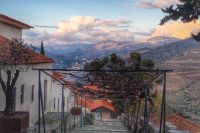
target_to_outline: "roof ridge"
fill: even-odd
[[[30,57],[31,58],[27,60],[29,61],[25,61],[23,60],[22,62],[22,60],[18,62],[15,63],[18,64],[36,64],[49,63],[53,63],[54,61],[54,60],[46,56],[36,52],[33,50],[29,48],[22,45],[21,47],[25,50],[27,50],[27,53],[32,54]],[[6,46],[9,50],[10,46],[9,48],[9,43],[5,41],[8,40],[10,40],[6,38],[1,35],[0,36],[0,41],[1,47],[6,48]],[[1,58],[1,60],[6,62],[8,61],[4,58]],[[4,53],[7,51],[1,51]],[[8,54],[9,56],[9,53]]]
[[[0,21],[14,26],[19,27],[23,29],[28,29],[33,28],[33,27],[27,24],[15,19],[3,14],[0,14]]]

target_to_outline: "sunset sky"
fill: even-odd
[[[168,36],[180,38],[185,38],[190,36],[191,32],[198,32],[200,29],[200,23],[198,22],[196,23],[184,24],[180,22],[170,22],[163,26],[162,27],[158,25],[161,19],[164,15],[160,9],[161,8],[168,7],[169,5],[178,3],[178,0],[0,0],[0,13],[4,14],[29,24],[35,27],[35,28],[29,31],[24,31],[24,39],[34,44],[39,43],[38,40],[43,40],[50,44],[77,43],[94,43],[105,40],[109,39],[119,41],[124,41],[143,40],[150,37],[155,36]],[[54,26],[59,28],[46,28],[36,27],[36,25],[49,26]]]

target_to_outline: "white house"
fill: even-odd
[[[2,14],[0,14],[0,35],[7,38],[8,39],[14,39],[12,38],[22,39],[22,30],[24,29],[28,29],[33,28],[33,27],[24,23],[14,19]]]
[[[115,112],[115,109],[113,104],[108,100],[92,99],[93,98],[85,100],[83,96],[83,98],[79,97],[76,100],[76,102],[81,106],[82,104],[82,107],[87,108],[86,111],[88,113],[92,113],[94,116],[96,121],[97,120],[108,120],[112,118],[112,113]],[[94,93],[99,90],[98,86],[92,85],[86,85],[82,88],[86,90],[94,91]],[[86,97],[90,97],[89,95]]]
[[[53,72],[52,78],[53,76],[52,87],[52,91],[53,91],[51,99],[51,112],[61,112],[62,103],[61,99],[62,101],[62,87],[61,83],[65,83],[65,78],[64,74],[63,74],[59,72]],[[64,102],[65,106],[64,111],[69,113],[71,108],[72,106],[73,108],[74,102],[74,96],[72,90],[71,90],[67,87],[64,84]]]
[[[24,111],[29,112],[29,126],[32,127],[35,125],[38,120],[38,85],[39,79],[38,81],[39,76],[38,71],[32,70],[32,68],[49,68],[49,69],[53,68],[53,60],[45,56],[35,52],[29,49],[27,49],[31,55],[27,62],[18,62],[17,67],[21,70],[19,76],[15,85],[16,91],[15,96],[16,100],[15,107],[16,111]],[[49,71],[48,72],[49,75],[47,75],[41,71],[41,77],[42,93],[44,104],[45,113],[50,112],[61,112],[61,100],[62,87],[58,81],[64,81],[64,77],[62,74]],[[33,28],[33,27],[14,19],[4,15],[0,14],[0,53],[6,53],[7,46],[10,45],[5,40],[10,40],[15,38],[22,39],[22,30],[27,29]],[[69,112],[71,108],[74,104],[74,100],[73,93],[69,88],[65,86],[64,92],[65,102],[65,112]],[[5,108],[5,95],[0,84],[0,111],[3,111]],[[7,77],[6,73],[4,69],[0,69],[4,81],[6,81]],[[1,58],[0,57],[0,62],[1,62],[7,59]]]
[[[31,56],[28,62],[19,62],[17,66],[19,68],[21,68],[26,69],[20,72],[18,79],[15,86],[16,88],[16,101],[15,105],[16,111],[25,111],[29,112],[29,125],[32,126],[38,121],[38,72],[31,69],[34,68],[52,68],[53,66],[53,60],[49,58],[30,50],[29,53],[30,52]],[[31,28],[33,27],[14,19],[4,15],[0,15],[0,40],[1,52],[7,52],[5,51],[4,51],[4,47],[6,48],[5,40],[15,38],[22,39],[22,30]],[[48,112],[50,110],[51,104],[50,102],[52,90],[52,78],[43,73],[41,73],[41,77],[43,96],[44,102],[45,112]],[[3,111],[5,107],[5,96],[3,92],[1,85],[0,88],[0,110]],[[7,77],[6,73],[5,73],[4,69],[1,69],[1,73],[4,81],[6,81]],[[0,61],[4,60],[2,57]]]

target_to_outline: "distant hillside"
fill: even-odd
[[[174,42],[180,41],[180,39],[172,37],[158,36],[154,36],[156,37],[153,37],[147,40],[147,41],[152,43],[152,44],[154,43],[159,44],[157,43],[162,44],[166,44]]]
[[[178,40],[178,39],[166,37],[154,37],[150,39],[148,40],[150,41],[138,42],[134,41],[128,42],[119,42],[112,40],[108,40],[100,42],[96,44],[75,44],[55,45],[47,46],[46,45],[45,50],[48,56],[56,60],[55,67],[66,67],[73,66],[79,64],[79,65],[92,60],[96,58],[101,58],[101,57],[109,55],[113,53],[116,53],[122,56],[126,55],[126,54],[137,50],[148,49],[154,47],[161,46]]]
[[[83,67],[84,63],[88,62],[96,58],[100,58],[104,56],[110,55],[112,53],[116,53],[120,55],[125,58],[128,58],[130,53],[134,51],[141,52],[143,59],[150,59],[154,61],[159,67],[169,69],[173,69],[175,72],[168,74],[168,89],[172,89],[176,90],[181,88],[189,84],[198,78],[200,74],[200,44],[192,39],[179,40],[175,38],[154,37],[144,42],[134,42],[136,41],[128,42],[117,42],[112,40],[108,40],[94,44],[74,44],[58,45],[46,46],[45,51],[47,56],[54,59],[56,62],[54,67],[58,68],[69,67],[74,67],[79,68]],[[39,47],[35,50],[39,52]],[[164,42],[161,40],[165,40]]]
[[[200,81],[199,79],[194,81],[189,85],[188,85],[180,90],[178,91],[172,91],[167,94],[168,95],[168,99],[169,103],[174,110],[178,113],[184,116],[189,118],[191,120],[199,124],[200,124],[200,105],[199,107],[200,101],[199,99],[200,95]]]
[[[142,53],[143,60],[144,59],[150,59],[154,61],[159,68],[168,69],[173,69],[174,71],[173,73],[169,73],[167,77],[167,84],[168,90],[177,90],[182,88],[194,81],[198,79],[200,76],[200,60],[199,62],[200,56],[200,44],[194,40],[192,39],[187,39],[185,40],[179,41],[160,46],[146,49],[142,49],[138,51]]]
[[[194,48],[199,47],[199,45],[195,40],[191,39],[185,39],[187,40],[183,40],[171,43],[157,47],[152,48],[142,54],[142,57],[146,59],[150,59],[157,63],[160,63],[175,57],[178,56],[180,56],[185,52],[189,50]]]

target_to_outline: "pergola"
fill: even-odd
[[[53,78],[54,78],[51,74],[47,73],[50,71],[51,72],[61,72],[66,75],[73,77],[78,80],[84,83],[90,82],[89,77],[88,75],[87,75],[83,77],[73,73],[79,73],[77,74],[84,73],[91,73],[95,72],[102,73],[117,73],[120,75],[124,75],[125,78],[132,78],[130,77],[126,77],[127,72],[128,73],[156,73],[151,81],[148,81],[145,85],[141,86],[134,86],[133,84],[134,91],[130,91],[130,89],[117,90],[108,86],[104,86],[102,89],[94,91],[92,90],[87,89],[83,89],[81,86],[77,87],[76,83],[72,83],[60,81],[56,79],[60,84],[58,85],[62,85],[62,101],[61,122],[61,133],[66,133],[65,125],[67,124],[64,118],[64,105],[65,107],[64,100],[64,86],[65,86],[71,89],[77,96],[84,97],[86,103],[87,98],[88,99],[98,99],[123,100],[130,97],[135,96],[141,97],[141,96],[145,99],[144,114],[144,133],[148,133],[147,126],[148,128],[147,101],[147,97],[146,86],[151,83],[160,76],[163,75],[163,85],[162,102],[160,118],[160,126],[159,133],[165,133],[166,111],[166,79],[167,73],[172,72],[174,71],[172,70],[164,70],[166,69],[158,70],[160,69],[152,70],[132,70],[128,69],[124,70],[95,70],[73,69],[57,69],[39,68],[35,68],[32,70],[38,71],[38,89],[38,105],[39,133],[40,133],[41,129],[41,121],[40,123],[41,114],[42,112],[42,117],[43,127],[44,133],[46,133],[45,121],[44,116],[44,109],[42,93],[41,80],[41,73],[43,73]],[[82,110],[81,112],[81,127],[82,125]],[[82,103],[81,105],[81,110],[82,108]],[[105,79],[103,80],[107,80],[109,79]],[[130,84],[129,85],[131,88]]]

